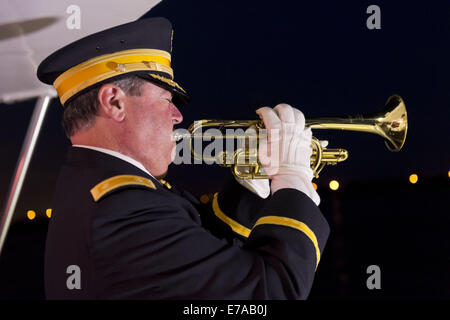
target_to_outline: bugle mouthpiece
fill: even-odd
[[[179,141],[186,138],[191,138],[191,134],[184,129],[178,129],[180,130],[175,130],[172,135],[174,141],[178,142]]]

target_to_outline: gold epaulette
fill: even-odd
[[[132,175],[118,175],[105,180],[96,185],[95,187],[90,190],[91,193],[95,202],[99,200],[104,196],[109,193],[120,188],[128,186],[139,186],[157,190],[155,184],[149,179],[143,177]]]

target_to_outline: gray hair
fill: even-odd
[[[69,138],[74,135],[77,131],[89,128],[94,123],[95,117],[98,113],[99,104],[98,97],[98,93],[101,86],[98,86],[87,91],[76,97],[65,105],[62,120],[62,125],[67,137]],[[133,75],[128,77],[109,82],[121,88],[127,95],[136,96],[141,96],[141,87],[147,81],[143,79]]]

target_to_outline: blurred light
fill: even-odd
[[[32,220],[35,219],[36,215],[35,211],[31,210],[30,209],[27,213],[27,215],[28,219]]]
[[[47,209],[46,212],[47,217],[50,218],[51,218],[52,210],[53,209]]]
[[[337,190],[339,187],[339,182],[335,180],[331,180],[333,181],[330,181],[329,186],[331,190]]]
[[[313,182],[312,184],[315,190],[317,190],[317,184]]]
[[[205,204],[209,202],[209,198],[210,199],[208,195],[205,194],[200,197],[200,201]]]
[[[450,179],[450,171],[448,171],[448,176]]]
[[[418,182],[418,175],[416,174],[411,174],[409,177],[409,179],[410,183],[414,184]]]

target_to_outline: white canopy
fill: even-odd
[[[54,51],[69,43],[95,32],[138,19],[156,5],[161,0],[134,0],[130,1],[116,0],[60,0],[56,1],[44,0],[2,0],[0,16],[0,102],[13,102],[48,94],[56,96],[53,87],[42,84],[36,77],[36,70],[41,61]]]

